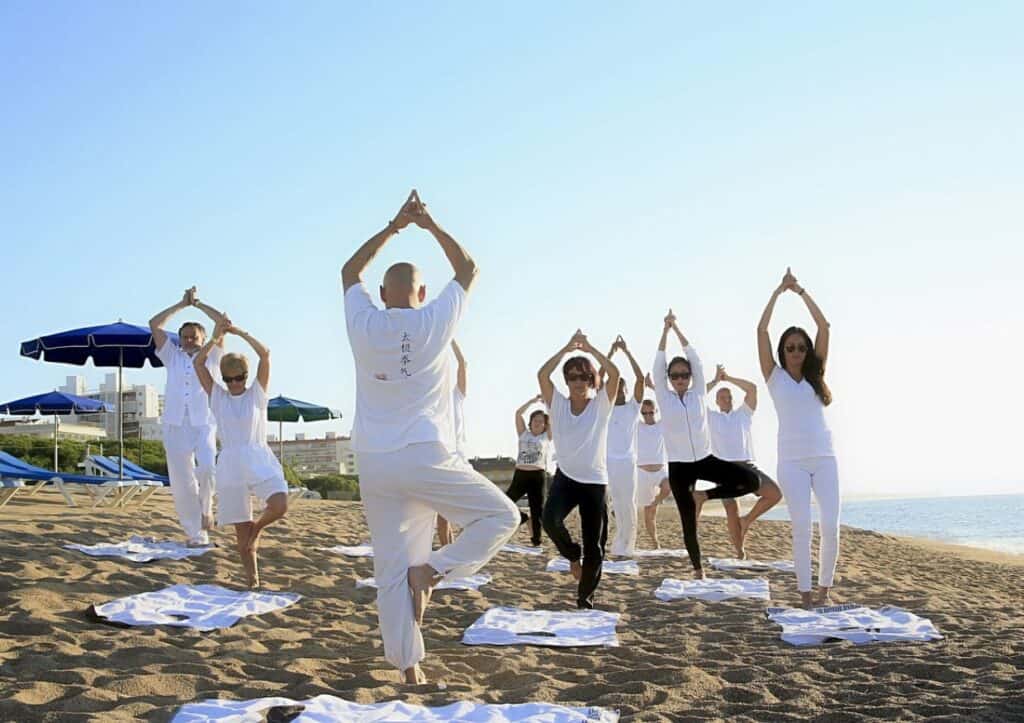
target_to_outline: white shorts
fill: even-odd
[[[662,482],[668,479],[668,471],[667,466],[655,471],[650,471],[637,467],[637,486],[636,497],[638,505],[643,506],[648,506],[653,504],[660,490]]]
[[[252,507],[251,496],[254,495],[263,500],[267,500],[273,495],[279,493],[287,493],[288,489],[287,484],[283,477],[277,476],[253,483],[223,482],[217,486],[216,492],[217,504],[217,517],[218,525],[226,525],[243,523],[252,521]]]

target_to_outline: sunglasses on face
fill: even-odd
[[[785,345],[785,352],[791,353],[798,352],[803,353],[807,351],[807,346],[800,344],[795,345]]]
[[[223,376],[222,378],[225,383],[229,384],[235,382],[244,382],[247,377],[246,373],[241,375],[231,376]]]
[[[642,416],[651,416],[655,414],[654,411],[645,411],[641,412]]]
[[[566,381],[571,382],[581,381],[588,382],[593,380],[593,376],[588,374],[575,374],[571,373],[566,375]]]
[[[691,372],[675,372],[668,375],[670,379],[675,380],[683,380],[691,378]]]

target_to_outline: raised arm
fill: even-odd
[[[414,189],[412,193],[412,197],[416,204],[415,223],[432,234],[439,243],[454,271],[455,280],[468,292],[476,278],[478,270],[476,263],[463,247],[434,221],[427,210],[426,204],[422,203]]]
[[[729,375],[725,372],[724,368],[720,367],[723,381],[733,384],[741,389],[744,393],[744,403],[754,412],[757,406],[757,387],[755,383],[751,381]]]
[[[699,394],[699,391],[705,387],[705,378],[702,361],[696,349],[691,345],[686,337],[674,321],[673,328],[686,354],[686,358],[689,363],[692,377],[691,388]]]
[[[193,366],[200,384],[209,397],[212,393],[214,381],[207,367],[207,361],[210,353],[214,347],[223,344],[223,338],[228,328],[226,317],[222,317],[215,325],[210,337],[193,359]]]
[[[452,349],[457,361],[457,386],[461,394],[465,397],[467,390],[467,365],[459,347],[454,338],[451,343]]]
[[[567,344],[561,348],[548,360],[544,364],[538,372],[537,376],[540,388],[542,401],[550,407],[552,403],[554,391],[554,386],[551,379],[551,375],[564,355],[571,351],[578,350],[581,348],[581,339],[583,336],[581,331],[577,330]]]
[[[714,378],[706,384],[706,392],[710,392],[719,382],[723,381],[725,375],[725,371],[723,365],[716,365],[716,374]]]
[[[766,381],[769,379],[776,365],[772,350],[769,334],[769,327],[777,299],[783,293],[790,287],[790,283],[795,281],[788,268],[779,286],[773,291],[758,323],[757,330],[757,340],[759,361],[763,376]]]
[[[664,320],[664,324],[658,347],[658,349],[651,372],[653,376],[653,382],[650,386],[657,394],[665,390],[667,386],[667,379],[666,350],[668,333],[675,323],[675,316],[670,307]]]
[[[226,318],[225,314],[206,304],[199,299],[196,287],[192,286],[192,290],[193,294],[192,305],[201,311],[211,319],[215,325],[222,320]],[[223,346],[223,335],[220,342],[220,346]]]
[[[515,425],[517,438],[523,434],[527,430],[527,425],[523,418],[523,416],[528,408],[535,403],[542,401],[542,396],[539,394],[527,401],[516,410],[515,415]]]
[[[265,392],[269,389],[270,367],[270,350],[258,340],[246,331],[242,330],[235,326],[231,326],[227,331],[240,337],[246,341],[253,349],[257,355],[258,359],[257,373],[256,377]]]
[[[587,339],[585,335],[581,335],[582,339],[581,350],[590,354],[596,358],[599,364],[607,370],[608,374],[607,382],[605,386],[605,390],[608,395],[610,401],[614,403],[617,392],[620,375],[618,368],[613,364],[609,358],[597,350]]]
[[[633,394],[634,398],[637,402],[642,402],[644,395],[644,373],[628,348],[625,341],[620,335],[618,340],[619,346],[625,354],[631,366],[634,376],[634,390]]]
[[[150,327],[156,349],[160,349],[166,341],[167,337],[166,331],[163,328],[171,317],[178,312],[192,305],[194,296],[196,290],[194,286],[185,291],[181,300],[154,315],[149,321],[149,327]]]
[[[824,366],[827,361],[830,338],[830,325],[823,313],[804,287],[798,284],[794,278],[792,288],[804,301],[817,327],[816,337],[814,342],[815,352]]]
[[[413,190],[393,220],[388,223],[386,227],[361,245],[344,265],[341,272],[344,291],[361,282],[361,275],[390,238],[413,222],[420,212],[418,198]]]

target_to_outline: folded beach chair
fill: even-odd
[[[24,484],[21,480],[0,478],[0,507],[5,506],[17,493],[25,488]]]
[[[135,482],[136,486],[125,493],[119,503],[122,507],[134,500],[141,508],[152,495],[163,486],[169,486],[169,481],[167,477],[150,472],[129,460],[124,459],[124,478]],[[100,455],[89,455],[83,465],[86,471],[101,477],[119,478],[120,472],[119,458]]]
[[[0,479],[11,481],[32,482],[36,483],[28,495],[35,495],[48,484],[52,484],[61,494],[69,506],[74,507],[78,506],[72,494],[72,489],[80,488],[86,491],[92,499],[94,509],[107,501],[113,506],[118,506],[129,491],[133,493],[139,489],[140,483],[133,480],[112,479],[105,477],[54,472],[27,463],[5,452],[0,451]]]

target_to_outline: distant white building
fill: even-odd
[[[0,420],[0,435],[26,435],[53,438],[54,429],[53,415],[23,419],[8,418]],[[105,429],[97,425],[66,422],[61,420],[58,431],[60,438],[84,441],[103,440],[107,438]]]
[[[124,410],[124,434],[126,439],[138,439],[140,435],[144,439],[162,439],[160,416],[163,406],[163,397],[151,384],[126,386],[123,394]],[[98,390],[86,390],[86,382],[84,376],[69,376],[60,391],[109,403],[115,408],[114,412],[93,414],[71,415],[61,416],[62,433],[65,423],[95,425],[102,427],[105,431],[107,437],[116,439],[118,435],[118,420],[117,407],[121,398],[118,394],[117,375],[109,372]]]
[[[340,436],[333,432],[327,432],[325,438],[306,438],[304,433],[297,433],[294,440],[284,440],[283,447],[284,458],[281,463],[289,465],[301,476],[310,476],[320,474],[358,474],[358,468],[350,437]],[[281,457],[281,442],[273,435],[269,435],[268,442],[276,457]]]

